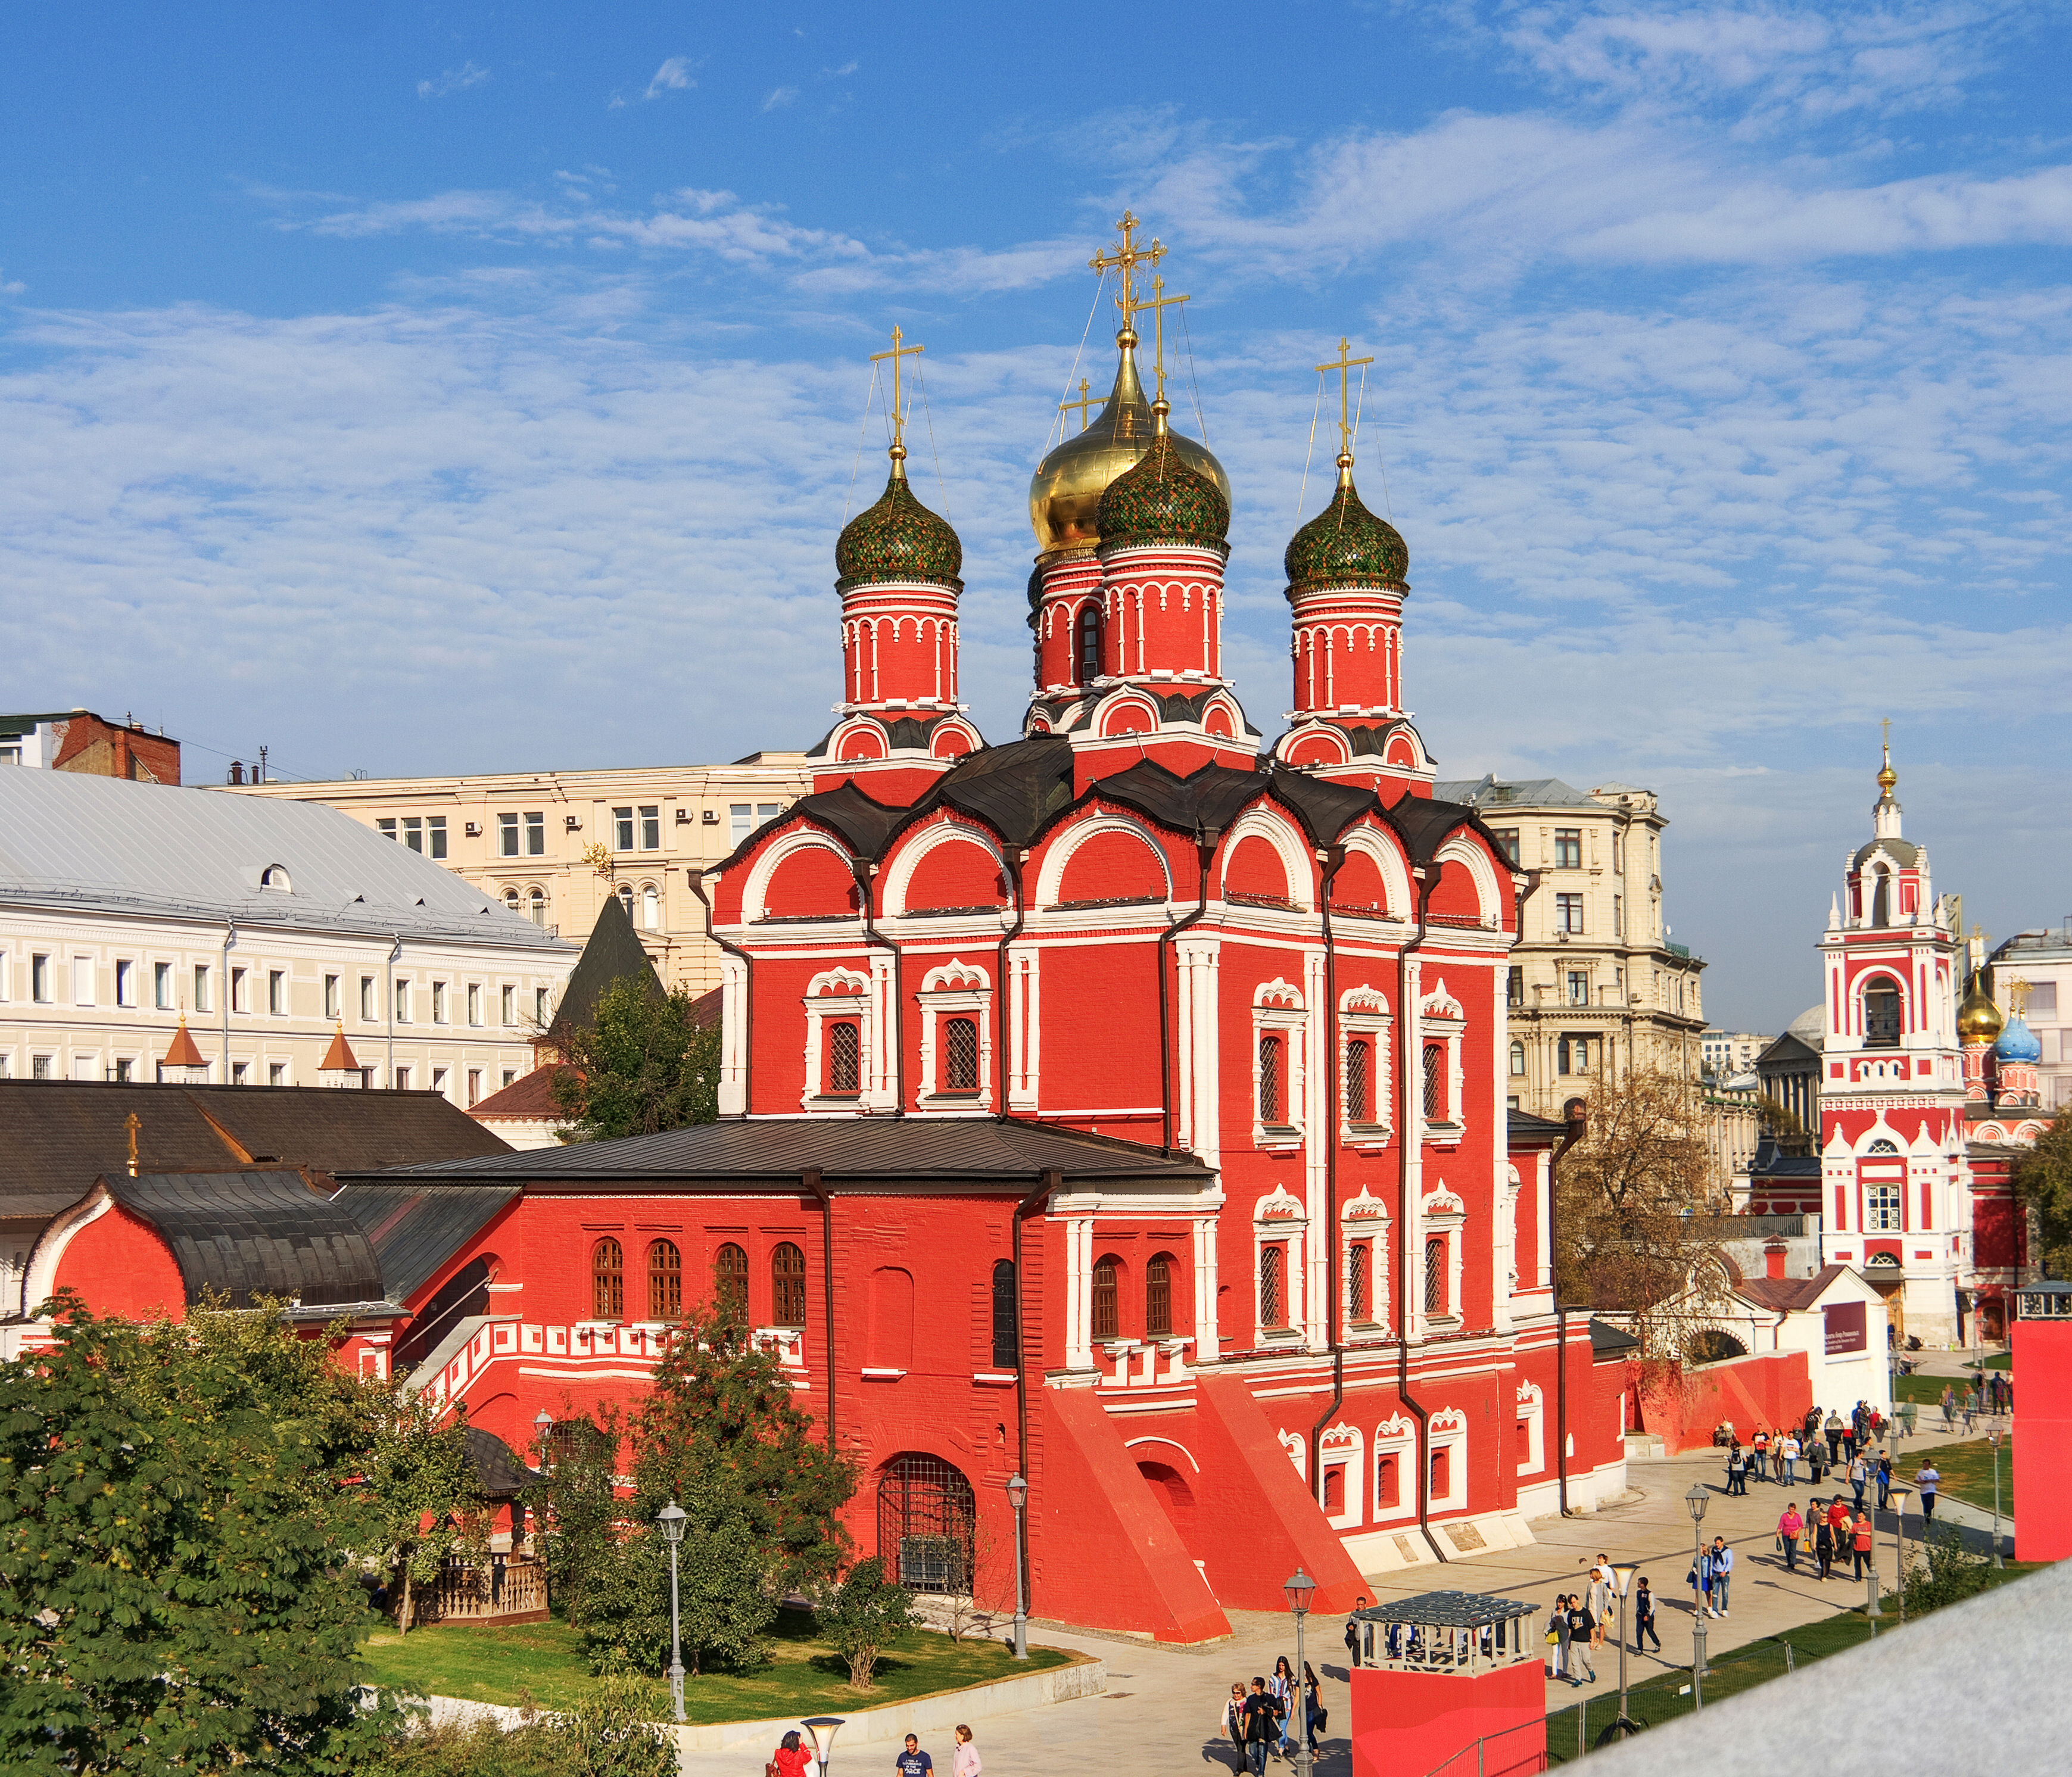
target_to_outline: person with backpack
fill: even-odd
[[[1779,1549],[1783,1554],[1787,1573],[1795,1573],[1799,1539],[1804,1524],[1794,1503],[1788,1503],[1778,1521],[1777,1532]]]
[[[1746,1495],[1746,1458],[1737,1441],[1732,1447],[1728,1462],[1726,1492],[1728,1495]]]

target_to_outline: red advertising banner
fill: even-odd
[[[1861,1302],[1830,1304],[1825,1306],[1825,1352],[1830,1356],[1864,1351],[1867,1349],[1866,1304]]]

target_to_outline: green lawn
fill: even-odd
[[[1811,1623],[1709,1658],[1703,1691],[1707,1704],[1713,1703],[1785,1674],[1788,1656],[1800,1665],[1840,1652],[1871,1639],[1872,1624],[1860,1609]],[[1617,1693],[1551,1712],[1547,1718],[1549,1761],[1563,1764],[1577,1758],[1579,1712],[1582,1714],[1585,1742],[1592,1749],[1619,1713]],[[1655,1726],[1692,1710],[1687,1669],[1659,1676],[1629,1687],[1629,1714],[1641,1726]],[[1900,1632],[1895,1597],[1887,1593],[1876,1631],[1880,1635]],[[1991,1575],[1990,1584],[2000,1585],[2039,1570],[2045,1563],[2012,1564]],[[1610,1648],[1597,1656],[1601,1674],[1606,1660],[1616,1671],[1617,1650]]]
[[[901,1637],[880,1664],[874,1688],[866,1693],[849,1688],[845,1664],[815,1635],[811,1617],[788,1610],[779,1615],[771,1664],[747,1675],[709,1674],[686,1679],[685,1699],[689,1720],[701,1723],[796,1716],[880,1705],[998,1680],[1069,1663],[1078,1657],[1055,1649],[1031,1648],[1026,1663],[1015,1663],[1004,1643],[971,1639],[956,1643],[943,1635],[915,1630]],[[593,1683],[575,1630],[559,1620],[507,1627],[443,1624],[413,1631],[406,1637],[377,1630],[363,1650],[380,1684],[483,1702],[516,1705],[529,1700],[546,1709],[568,1707]]]
[[[1942,1477],[1941,1491],[1990,1512],[1994,1504],[1994,1469],[1992,1452],[1986,1440],[1983,1438],[1946,1445],[1906,1454],[1902,1478],[1910,1484],[1913,1472],[1931,1459]],[[2000,1451],[2000,1511],[2009,1518],[2015,1517],[2012,1439],[2003,1438]]]

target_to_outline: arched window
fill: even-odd
[[[1345,1121],[1358,1125],[1372,1122],[1371,1068],[1372,1044],[1364,1038],[1351,1041],[1347,1047],[1345,1092]]]
[[[1864,1151],[1868,1155],[1897,1155],[1899,1152],[1897,1144],[1889,1138],[1881,1137],[1872,1143]]]
[[[1018,1365],[1018,1313],[1015,1268],[1010,1259],[996,1261],[992,1273],[992,1364],[996,1373],[1015,1369]]]
[[[1889,924],[1889,874],[1885,870],[1880,868],[1873,872],[1874,882],[1870,923],[1877,928]]]
[[[1287,1324],[1284,1277],[1285,1253],[1280,1246],[1270,1245],[1261,1248],[1259,1267],[1259,1296],[1260,1322],[1263,1327],[1271,1329],[1284,1328]]]
[[[1363,1323],[1371,1319],[1371,1248],[1365,1242],[1352,1244],[1349,1253],[1348,1279],[1346,1305],[1348,1318],[1351,1322]]]
[[[968,1480],[958,1469],[932,1455],[909,1452],[894,1458],[882,1474],[878,1497],[878,1551],[887,1577],[914,1590],[959,1594],[970,1590],[976,1526],[975,1498]]]
[[[623,882],[619,885],[615,891],[627,916],[629,923],[632,920],[634,911],[634,893],[631,885]]]
[[[1261,1035],[1259,1043],[1258,1115],[1262,1125],[1279,1125],[1284,1122],[1282,1084],[1283,1040],[1278,1035]]]
[[[1897,1047],[1901,1033],[1901,1004],[1899,991],[1889,978],[1881,977],[1866,989],[1864,996],[1864,1043],[1866,1047]]]
[[[682,1310],[682,1271],[680,1252],[673,1241],[657,1239],[648,1248],[648,1315],[651,1319],[668,1321],[680,1318]]]
[[[783,1241],[774,1248],[771,1257],[772,1298],[772,1325],[786,1327],[803,1327],[806,1322],[805,1261],[801,1249],[795,1244]]]
[[[520,911],[520,898],[517,890],[513,887],[506,890],[503,897],[504,906],[515,914]]]
[[[1443,1236],[1433,1236],[1426,1240],[1424,1248],[1424,1307],[1428,1314],[1441,1314],[1446,1311],[1445,1292],[1446,1240]]]
[[[1521,1040],[1513,1040],[1509,1045],[1509,1072],[1514,1077],[1523,1076],[1526,1072],[1526,1052],[1524,1045]]]
[[[656,884],[644,884],[640,891],[641,924],[646,930],[659,930],[660,926],[659,889]]]
[[[1117,1339],[1120,1335],[1118,1262],[1112,1254],[1096,1260],[1092,1273],[1092,1337],[1096,1341]]]
[[[1172,1277],[1173,1261],[1170,1255],[1162,1253],[1152,1257],[1146,1265],[1145,1331],[1146,1338],[1170,1338],[1173,1332]]]
[[[1100,674],[1100,614],[1096,604],[1090,602],[1082,608],[1079,620],[1079,683],[1089,684]]]
[[[745,1249],[735,1243],[722,1244],[715,1257],[715,1284],[717,1302],[725,1318],[743,1323],[748,1319],[748,1261]]]
[[[1423,1114],[1428,1123],[1444,1121],[1443,1074],[1445,1063],[1445,1043],[1433,1042],[1424,1044],[1422,1055]]]
[[[528,911],[528,915],[536,926],[544,926],[545,923],[546,898],[543,890],[535,886],[530,892]]]
[[[830,1095],[853,1095],[861,1092],[859,1025],[849,1020],[832,1022],[827,1027],[828,1063],[828,1090]]]
[[[979,1044],[976,1023],[972,1018],[959,1017],[944,1021],[944,1090],[952,1092],[976,1092],[979,1088]]]
[[[592,1262],[593,1288],[593,1318],[600,1320],[617,1320],[623,1318],[623,1253],[619,1242],[614,1238],[601,1239],[593,1248]]]

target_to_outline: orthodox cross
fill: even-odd
[[[1371,364],[1374,360],[1371,356],[1355,360],[1349,356],[1349,339],[1342,336],[1338,359],[1315,366],[1320,374],[1336,368],[1341,379],[1341,413],[1342,456],[1349,461],[1351,455],[1350,439],[1352,429],[1350,417],[1349,397],[1349,369]]]
[[[128,1175],[133,1178],[138,1176],[138,1130],[141,1128],[141,1120],[133,1110],[125,1118],[125,1125],[128,1136]]]
[[[1059,411],[1062,413],[1075,409],[1080,412],[1082,418],[1082,430],[1085,430],[1088,423],[1087,412],[1091,405],[1095,404],[1089,393],[1090,380],[1083,376],[1079,384],[1081,394],[1078,401],[1068,401],[1059,405]]]
[[[903,459],[906,454],[903,444],[903,413],[900,360],[906,356],[918,355],[926,349],[923,345],[902,345],[903,333],[896,323],[891,332],[892,350],[886,353],[871,355],[871,362],[877,363],[890,359],[892,364],[894,442],[892,448],[895,461]]]
[[[1131,330],[1138,305],[1135,294],[1135,279],[1137,265],[1147,261],[1154,269],[1166,250],[1155,237],[1148,249],[1139,249],[1134,239],[1139,221],[1128,210],[1116,225],[1122,240],[1112,250],[1098,253],[1088,262],[1089,267],[1104,274],[1109,269],[1120,269],[1120,290],[1115,301],[1122,315],[1124,329]]]
[[[1167,298],[1162,294],[1165,288],[1162,275],[1154,275],[1153,284],[1154,294],[1153,299],[1136,305],[1139,309],[1149,309],[1153,312],[1155,345],[1154,360],[1157,398],[1163,400],[1165,374],[1162,362],[1162,311],[1165,306],[1181,305],[1191,298],[1186,294]]]

